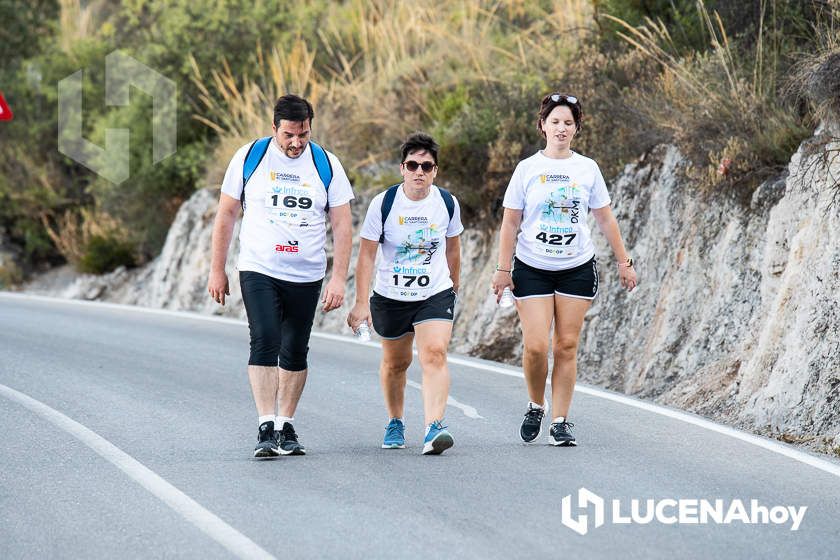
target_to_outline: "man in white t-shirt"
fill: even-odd
[[[212,261],[207,290],[213,299],[223,305],[229,288],[225,265],[234,226],[241,206],[244,211],[239,237],[240,247],[238,266],[243,300],[248,318],[250,335],[249,377],[259,417],[258,441],[253,456],[263,458],[305,454],[292,424],[295,411],[306,381],[308,344],[326,268],[326,220],[329,215],[334,244],[332,275],[321,300],[325,312],[339,308],[343,302],[352,241],[352,227],[349,203],[355,196],[339,159],[310,140],[313,109],[309,101],[294,95],[284,95],[275,104],[272,137],[255,141],[240,148],[231,160],[224,179],[212,237]]]
[[[416,133],[408,137],[402,147],[400,170],[404,181],[377,195],[369,206],[362,230],[356,273],[356,302],[348,317],[348,323],[355,331],[362,322],[368,322],[381,337],[383,353],[380,374],[389,419],[382,448],[405,448],[404,397],[407,370],[412,360],[412,343],[416,340],[422,372],[423,398],[426,431],[422,454],[439,454],[453,445],[453,438],[442,423],[447,401],[450,381],[447,363],[447,349],[451,337],[460,269],[460,235],[463,230],[457,200],[448,192],[432,184],[437,173],[438,145],[429,135]],[[378,246],[381,250],[373,294],[368,301]]]

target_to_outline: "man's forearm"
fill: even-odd
[[[334,244],[334,249],[332,271],[333,278],[334,277],[346,280],[348,272],[349,266],[351,249],[352,245],[350,229],[348,225],[346,232],[335,237]]]
[[[235,219],[220,212],[216,216],[213,229],[211,251],[211,270],[224,271],[235,222]]]
[[[352,216],[349,203],[330,210],[330,218],[333,235],[333,251],[332,276],[345,282],[348,272],[352,247]]]

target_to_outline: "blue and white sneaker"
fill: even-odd
[[[451,434],[446,430],[446,426],[443,426],[440,421],[436,420],[429,425],[428,432],[424,441],[423,454],[440,454],[447,449],[453,446],[454,440]]]
[[[387,424],[382,447],[384,449],[405,449],[405,429],[404,424],[400,419],[394,418]]]

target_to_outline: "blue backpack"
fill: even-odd
[[[243,210],[245,209],[245,186],[266,154],[268,148],[272,137],[269,136],[255,140],[250,146],[245,158],[243,168],[243,187],[240,200]],[[314,165],[327,193],[333,176],[333,172],[331,164],[324,148],[312,141],[310,141],[311,152]]]
[[[379,243],[384,243],[385,239],[384,234],[385,222],[391,210],[399,187],[401,183],[391,186],[387,189],[383,198],[381,210],[382,220],[382,232],[380,236]],[[454,215],[454,198],[448,190],[438,187],[447,209],[450,221]]]

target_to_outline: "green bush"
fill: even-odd
[[[80,272],[99,274],[110,272],[121,266],[131,267],[135,266],[135,258],[133,252],[133,246],[129,243],[112,237],[92,236],[88,242],[78,264],[78,268]]]
[[[529,87],[504,84],[478,84],[471,90],[459,87],[440,97],[440,101],[433,105],[431,132],[440,145],[440,182],[442,186],[452,187],[457,195],[467,216],[486,217],[495,210],[517,162],[523,157],[529,156],[542,146],[543,141],[535,127],[536,115],[540,100],[547,86],[534,84]]]

